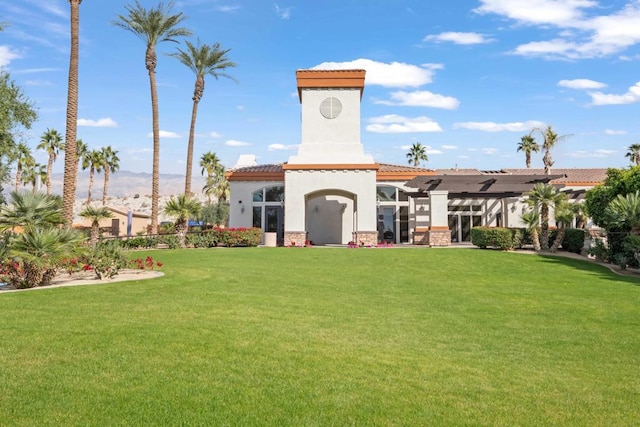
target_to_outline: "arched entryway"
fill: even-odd
[[[356,224],[355,205],[356,207],[356,195],[347,191],[335,189],[327,189],[308,193],[305,197],[306,213],[305,218],[307,234],[307,238],[316,245],[337,244],[346,244],[353,239],[353,232],[357,229]]]

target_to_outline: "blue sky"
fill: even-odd
[[[524,155],[515,151],[520,138],[534,128],[551,124],[560,135],[570,135],[553,152],[556,167],[621,167],[629,164],[624,157],[628,145],[640,142],[640,0],[365,0],[277,1],[181,0],[173,8],[189,16],[185,24],[204,43],[219,42],[238,66],[228,72],[238,80],[208,78],[199,110],[194,162],[206,151],[216,152],[226,166],[233,166],[241,154],[255,154],[259,164],[286,162],[300,141],[300,107],[296,92],[295,70],[314,68],[366,68],[366,86],[362,102],[362,143],[378,162],[405,164],[407,148],[416,141],[428,146],[428,167],[497,169],[524,166]],[[144,42],[111,24],[118,14],[124,14],[127,1],[84,0],[80,7],[80,79],[78,136],[93,149],[108,145],[119,151],[123,171],[150,172],[152,151],[149,84],[144,64]],[[47,127],[64,132],[69,48],[69,6],[67,0],[0,1],[0,20],[9,25],[0,36],[0,61],[39,109],[39,120],[25,136],[33,148]],[[161,139],[161,173],[184,173],[194,75],[174,58],[163,55],[176,50],[175,43],[159,44],[158,78]],[[542,154],[534,156],[533,167],[542,167]],[[45,152],[37,152],[37,160],[46,164]],[[158,2],[142,0],[143,6],[155,6]],[[62,157],[54,169],[62,172]]]

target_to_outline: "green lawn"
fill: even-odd
[[[0,294],[0,425],[292,425],[637,425],[640,412],[640,280],[616,276],[603,267],[569,259],[466,249],[247,248],[147,252],[164,263],[165,277],[144,281]]]

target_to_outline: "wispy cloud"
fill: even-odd
[[[428,64],[416,65],[398,62],[384,63],[362,58],[353,61],[343,62],[325,62],[311,68],[319,70],[353,69],[362,69],[366,70],[366,81],[367,85],[377,85],[385,87],[418,87],[432,82],[435,71],[443,68],[442,64]]]
[[[373,117],[369,119],[370,124],[366,126],[366,131],[374,133],[381,133],[385,134],[404,133],[438,132],[443,132],[439,124],[429,117],[424,116],[409,118],[393,114],[376,117]]]
[[[456,129],[464,129],[481,131],[486,132],[528,132],[535,128],[540,128],[546,125],[542,122],[538,121],[528,121],[526,122],[514,122],[506,123],[484,122],[460,122],[454,123],[453,127]]]
[[[222,6],[218,6],[216,9],[217,11],[226,13],[230,13],[235,12],[241,9],[241,6],[233,5],[235,6],[228,5],[224,5]]]
[[[77,126],[92,127],[117,127],[117,123],[111,118],[101,118],[97,120],[87,119],[77,119]],[[162,131],[161,134],[162,136]]]
[[[626,135],[628,132],[624,130],[620,130],[606,129],[604,132],[605,134],[610,135]]]
[[[446,150],[456,150],[460,147],[453,145],[441,145],[441,149],[442,148]]]
[[[555,33],[550,39],[527,42],[516,47],[511,53],[518,55],[542,57],[548,59],[575,59],[604,57],[617,54],[630,47],[640,43],[640,2],[636,0],[627,1],[623,6],[614,10],[613,5],[606,8],[594,0],[537,0],[519,1],[497,0],[480,0],[481,5],[474,11],[479,14],[495,14],[514,21],[521,25],[531,26],[543,29],[545,33]]]
[[[280,8],[278,4],[274,4],[274,8],[275,12],[280,18],[284,20],[288,20],[290,18],[291,12],[291,8]]]
[[[14,51],[11,50],[9,46],[1,45],[0,46],[0,67],[4,67],[8,65],[14,59],[20,58],[22,57],[18,52]]]
[[[298,145],[294,145],[274,144],[270,144],[268,147],[268,151],[286,151],[293,150],[297,149]]]
[[[579,150],[568,154],[569,157],[578,158],[586,158],[593,157],[598,158],[609,157],[617,153],[615,150],[597,149],[593,151]]]
[[[251,143],[243,141],[235,140],[228,140],[223,143],[227,146],[233,147],[237,147],[248,146],[252,145]]]
[[[159,132],[159,136],[162,138],[168,138],[172,139],[179,138],[182,137],[177,133],[169,131],[160,130]],[[147,137],[153,137],[153,133],[151,132],[147,134]]]
[[[591,105],[599,106],[606,105],[617,105],[637,103],[640,102],[640,82],[637,82],[634,86],[630,87],[626,93],[622,94],[607,94],[600,92],[588,92],[592,99]]]
[[[430,107],[452,110],[457,109],[460,103],[456,98],[437,94],[427,91],[417,91],[411,92],[401,91],[391,92],[391,100],[378,100],[373,102],[377,104],[395,106],[407,106]]]
[[[607,84],[592,80],[588,79],[575,79],[571,80],[560,80],[557,84],[557,86],[569,88],[574,89],[584,90],[595,89],[599,89],[603,88],[607,86]]]
[[[434,35],[429,35],[423,38],[423,41],[439,43],[448,42],[461,45],[472,45],[489,43],[495,41],[495,39],[487,38],[484,34],[472,32],[444,32]]]

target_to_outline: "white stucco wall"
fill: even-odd
[[[235,228],[240,227],[252,227],[253,223],[252,198],[252,193],[264,187],[281,186],[285,184],[281,181],[245,181],[241,182],[233,181],[230,184],[230,200],[229,227]],[[241,211],[244,206],[244,212]]]
[[[373,158],[364,154],[364,149],[360,140],[360,89],[302,89],[301,118],[301,141],[297,155],[290,157],[289,164],[353,164],[374,163]],[[339,99],[342,105],[342,112],[335,118],[329,119],[324,117],[320,112],[320,103],[329,96]]]
[[[377,226],[376,209],[376,172],[372,170],[287,170],[285,174],[285,192],[286,196],[285,211],[285,231],[306,231],[307,201],[310,197],[333,194],[351,198],[356,195],[355,206],[351,209],[355,211],[354,231],[375,231]]]

